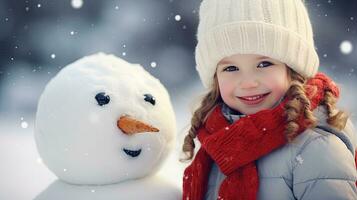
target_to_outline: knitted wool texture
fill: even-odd
[[[197,37],[198,42],[195,50],[196,68],[202,81],[204,86],[208,88],[212,86],[214,74],[218,63],[222,58],[236,54],[257,54],[267,56],[280,61],[286,64],[299,73],[306,77],[312,77],[316,74],[319,64],[319,59],[314,46],[312,26],[306,8],[301,0],[203,0],[200,7]]]

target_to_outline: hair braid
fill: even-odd
[[[182,147],[183,152],[184,152],[186,157],[180,160],[189,160],[193,158],[194,154],[195,145],[194,140],[196,137],[198,129],[201,127],[206,120],[208,116],[217,105],[222,102],[219,91],[217,78],[215,76],[215,82],[213,87],[207,94],[203,96],[200,106],[196,109],[191,120],[191,127],[188,132],[184,139],[184,143]]]
[[[339,130],[341,130],[345,128],[348,119],[348,115],[346,112],[339,110],[336,109],[336,104],[337,100],[335,96],[329,91],[325,91],[324,99],[323,100],[322,105],[325,105],[327,112],[327,117],[328,115],[327,122],[327,123]]]
[[[304,87],[306,80],[304,77],[299,74],[288,68],[288,70],[291,80],[291,85],[286,94],[292,99],[285,104],[285,113],[287,118],[286,133],[287,139],[290,143],[298,133],[299,127],[300,129],[299,122],[301,113],[303,113],[304,121],[308,126],[308,128],[316,126],[316,122],[317,120],[314,116],[311,110],[311,106],[310,101],[306,95]]]

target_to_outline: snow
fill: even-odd
[[[119,194],[126,199],[142,199],[136,188],[146,188],[145,199],[180,199],[180,186],[169,181],[166,175],[154,175],[174,148],[176,135],[176,125],[175,116],[166,90],[157,79],[153,77],[138,64],[132,64],[112,55],[98,53],[78,60],[62,69],[47,85],[39,100],[34,134],[38,152],[42,158],[40,162],[36,159],[37,163],[44,163],[61,181],[55,181],[35,199],[88,199],[88,191],[95,192],[93,199],[115,199]],[[140,132],[133,132],[127,136],[121,121],[123,117],[134,119],[135,123],[155,127],[156,131],[145,130]],[[110,101],[103,102],[96,98],[99,94],[110,97]],[[135,179],[135,188],[128,190],[127,183]],[[149,102],[142,96],[149,96],[155,99],[156,103]],[[178,159],[169,161],[179,167]],[[180,174],[175,167],[172,174]]]
[[[33,127],[26,129],[19,128],[16,124],[17,123],[1,121],[0,128],[0,158],[1,162],[0,171],[0,176],[2,179],[0,182],[0,199],[4,199],[25,200],[32,199],[49,184],[56,178],[44,165],[37,163],[38,155],[33,137],[32,130]],[[17,192],[20,188],[21,192]]]
[[[346,41],[342,41],[340,45],[340,50],[343,54],[347,54],[346,55],[351,53],[353,49],[353,45],[352,45],[351,41],[345,40]]]
[[[181,20],[181,16],[179,15],[175,15],[175,19],[176,21],[180,21]]]
[[[22,121],[24,122],[21,122],[21,127],[24,129],[28,128],[28,123],[26,121]]]
[[[151,62],[151,64],[150,64],[152,68],[154,68],[158,65],[157,64],[156,62]]]
[[[300,154],[298,155],[297,155],[296,159],[297,161],[300,165],[303,164],[303,160],[304,161]]]
[[[157,199],[174,200],[181,199],[181,194],[177,191],[169,188],[176,188],[170,182],[166,182],[159,178],[155,177],[150,177],[139,180],[133,180],[122,183],[121,184],[104,186],[86,186],[70,185],[58,180],[54,182],[42,193],[34,200],[65,200],[99,200],[103,199],[108,200],[114,200],[121,199],[125,200],[146,199],[152,199],[159,200]],[[151,192],[156,190],[156,193]]]
[[[0,183],[0,199],[5,199],[24,200],[33,199],[50,185],[55,183],[57,180],[56,176],[43,164],[36,147],[33,133],[34,127],[34,115],[22,117],[28,121],[29,127],[23,130],[18,124],[17,116],[8,116],[2,119],[0,114],[0,161],[7,161],[1,163],[0,170],[0,177],[2,177]],[[162,176],[166,177],[168,181],[177,187],[181,187],[182,183],[183,170],[190,162],[183,163],[179,162],[179,158],[183,158],[181,149],[183,139],[186,134],[187,126],[189,125],[191,112],[190,108],[193,100],[202,92],[203,88],[198,80],[195,84],[176,95],[172,97],[173,105],[176,113],[177,129],[177,138],[174,150],[169,156],[163,166],[158,172],[158,176]],[[199,143],[195,150],[197,151],[199,147]],[[22,192],[17,192],[20,188]],[[136,187],[134,191],[138,191]]]
[[[80,9],[83,5],[83,0],[72,0],[71,2],[71,6],[75,9]]]
[[[75,184],[108,184],[138,178],[153,173],[166,157],[171,148],[176,128],[172,107],[166,90],[158,80],[154,78],[140,66],[136,64],[131,64],[114,56],[100,53],[82,58],[64,68],[49,82],[40,98],[38,106],[35,130],[35,137],[41,157],[50,169],[62,180]],[[122,126],[117,126],[122,116],[131,117],[137,123],[147,124],[158,129],[158,133],[152,134],[135,134],[128,136],[119,131],[118,127],[123,130]],[[121,149],[126,149],[130,151],[142,150],[140,155],[135,159],[125,154]],[[152,105],[143,98],[143,94],[151,94],[159,103]],[[97,98],[98,94],[107,97],[108,101],[104,102]],[[150,151],[145,151],[145,147],[150,147]],[[84,152],[90,155],[83,158]],[[93,121],[93,114],[97,120]],[[67,153],[64,149],[68,149]]]

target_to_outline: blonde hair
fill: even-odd
[[[285,114],[287,123],[285,128],[285,132],[288,142],[291,142],[298,133],[299,128],[300,128],[298,123],[300,115],[303,114],[304,121],[307,125],[307,128],[312,128],[316,126],[317,120],[313,114],[309,100],[305,93],[304,85],[306,84],[306,78],[296,72],[287,66],[288,75],[291,81],[291,84],[286,94],[286,96],[290,99],[285,106]],[[194,140],[196,137],[198,130],[204,123],[209,115],[217,105],[223,104],[223,101],[220,95],[217,77],[215,74],[214,78],[214,82],[208,93],[203,96],[200,104],[193,114],[191,121],[191,126],[187,134],[184,139],[182,150],[187,157],[181,160],[189,160],[193,159],[195,146]],[[325,105],[327,112],[327,123],[336,129],[341,130],[345,128],[347,122],[348,116],[344,111],[337,110],[335,106],[337,100],[330,91],[326,90],[324,92],[324,98],[320,105]]]

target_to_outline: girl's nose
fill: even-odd
[[[240,81],[240,87],[243,89],[247,89],[254,88],[258,87],[259,83],[258,80],[253,77],[248,78],[250,77],[246,78],[245,79]]]

